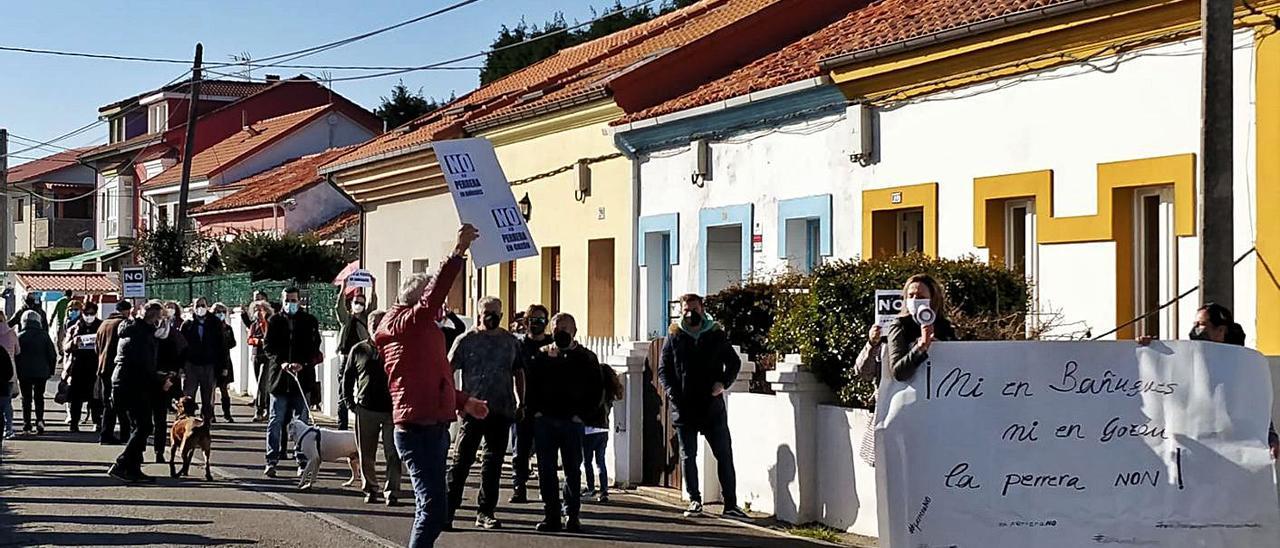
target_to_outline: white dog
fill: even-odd
[[[343,431],[321,428],[309,425],[296,417],[287,427],[289,438],[295,441],[296,449],[306,456],[307,466],[300,474],[299,489],[306,490],[313,485],[322,462],[336,462],[343,458],[347,459],[351,472],[351,478],[343,484],[344,488],[351,486],[361,479],[361,469],[355,434],[353,431]]]

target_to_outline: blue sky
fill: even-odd
[[[100,1],[67,1],[45,0],[38,2],[5,2],[0,24],[0,45],[165,58],[191,58],[197,40],[204,44],[205,63],[230,61],[228,56],[248,51],[255,59],[321,44],[389,25],[451,4],[455,0],[396,1],[370,0],[359,2],[332,0],[297,1],[263,0],[221,0],[216,2]],[[0,51],[0,125],[23,137],[46,140],[95,121],[98,107],[157,87],[183,73],[183,66],[61,57]],[[592,6],[598,10],[612,4],[612,0],[483,0],[452,12],[295,62],[300,64],[417,66],[481,51],[487,47],[502,24],[514,24],[523,18],[538,24],[559,11],[569,20],[590,20]],[[333,84],[337,92],[372,110],[400,77],[409,88],[445,98],[452,92],[464,93],[478,86],[478,71],[427,71],[383,78]],[[105,125],[84,135],[59,143],[65,147],[105,142]],[[270,69],[288,78],[300,69]],[[482,58],[461,64],[479,66]],[[259,69],[253,75],[260,78],[269,71]],[[358,73],[333,71],[335,77]],[[9,165],[26,161],[14,158]]]

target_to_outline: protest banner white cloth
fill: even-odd
[[[496,156],[492,144],[482,137],[434,142],[433,147],[455,203],[460,220],[473,225],[479,230],[480,238],[471,245],[471,257],[475,266],[480,267],[537,255],[537,249]]]
[[[1270,376],[1264,357],[1247,348],[1203,342],[1156,342],[1144,349],[1131,342],[979,342],[933,344],[929,359],[907,384],[886,375],[876,418],[877,468],[881,546],[892,548],[1073,548],[1085,546],[1240,547],[1280,546],[1280,512],[1267,438],[1272,398]]]

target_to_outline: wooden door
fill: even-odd
[[[595,239],[588,242],[588,308],[587,312],[588,328],[588,337],[612,337],[614,333],[614,239]]]

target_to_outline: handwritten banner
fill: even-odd
[[[1272,399],[1270,375],[1264,357],[1242,347],[1196,342],[1157,342],[1144,349],[1128,342],[1072,343],[977,343],[934,343],[929,360],[908,383],[895,382],[890,374],[881,386],[876,428],[881,546],[892,548],[1073,548],[1085,546],[1220,547],[1280,546],[1280,511],[1267,437]]]
[[[492,144],[482,137],[434,142],[433,147],[456,206],[459,217],[463,223],[470,223],[479,230],[480,238],[471,245],[472,261],[477,268],[526,257],[536,256],[538,252],[524,218],[521,214],[509,184],[501,168]]]

